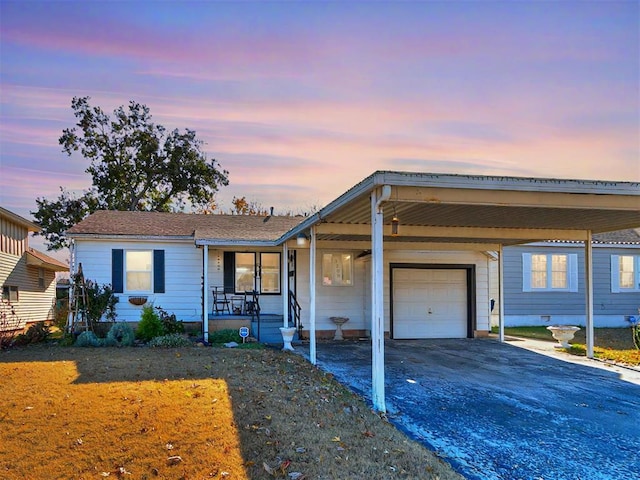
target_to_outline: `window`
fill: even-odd
[[[322,259],[322,269],[323,285],[328,286],[349,286],[353,285],[353,255],[349,253],[324,253]]]
[[[134,292],[139,293],[165,293],[165,250],[134,250],[112,249],[112,286],[114,293]]]
[[[261,294],[280,294],[280,253],[260,253],[260,260],[261,284]]]
[[[125,252],[125,288],[127,292],[148,292],[152,291],[153,266],[153,258],[152,251],[139,251],[131,250]]]
[[[562,291],[577,292],[578,281],[577,274],[577,254],[539,254],[523,253],[523,291],[527,292],[540,291]]]
[[[640,291],[640,255],[611,255],[611,279],[612,293],[631,292]]]
[[[235,293],[242,293],[246,291],[253,291],[255,288],[255,253],[235,253]]]
[[[281,259],[280,253],[244,253],[236,252],[233,258],[235,266],[227,265],[234,270],[234,290],[237,294],[258,289],[256,285],[256,278],[259,278],[259,294],[280,294],[280,275],[281,267],[280,263]],[[255,263],[258,258],[259,263]]]
[[[45,275],[44,268],[39,268],[38,271],[38,284],[40,288],[45,288]]]
[[[19,293],[18,286],[9,286],[5,285],[2,289],[2,299],[10,303],[14,303],[18,302],[19,298],[18,291]]]

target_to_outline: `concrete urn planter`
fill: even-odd
[[[284,345],[282,351],[295,351],[291,343],[296,331],[296,327],[279,327],[283,338]]]
[[[342,325],[347,322],[348,322],[349,318],[348,317],[344,317],[332,316],[334,317],[330,317],[330,319],[336,326],[336,330],[334,336],[334,340],[340,341],[344,339],[342,331]]]
[[[550,331],[551,331],[553,338],[557,340],[560,344],[555,347],[560,348],[571,348],[571,345],[569,343],[574,337],[575,332],[577,332],[581,328],[576,326],[560,325],[546,327]]]

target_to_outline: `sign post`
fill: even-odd
[[[241,327],[239,330],[239,334],[242,339],[242,342],[245,343],[246,339],[249,335],[249,328],[247,327]]]

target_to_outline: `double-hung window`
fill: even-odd
[[[636,292],[640,291],[640,255],[611,255],[611,289],[612,293]]]
[[[577,254],[535,253],[523,253],[523,291],[527,292],[546,291],[554,291],[577,292],[578,288],[577,265]]]
[[[19,299],[19,290],[18,286],[3,285],[2,290],[2,299],[7,302],[12,303],[16,303]]]
[[[125,287],[127,292],[152,292],[153,265],[153,256],[151,250],[127,250],[125,253]]]
[[[350,253],[324,253],[322,257],[322,282],[324,286],[353,286],[353,255]]]

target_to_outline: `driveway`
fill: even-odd
[[[389,420],[410,436],[438,453],[468,479],[533,480],[591,480],[640,479],[640,385],[625,380],[615,371],[565,361],[556,354],[544,354],[488,339],[462,340],[388,340],[385,345],[385,387]],[[335,375],[336,379],[361,394],[371,403],[371,350],[369,342],[318,343],[317,351],[318,367]],[[295,347],[308,357],[308,347]]]

